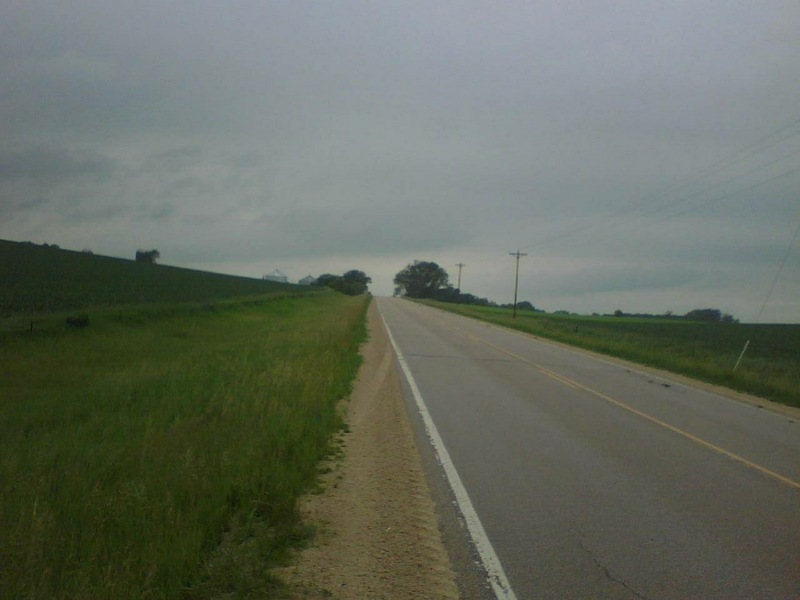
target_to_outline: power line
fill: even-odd
[[[646,218],[650,220],[649,227],[681,216],[703,208],[708,208],[730,198],[761,187],[771,182],[794,174],[800,171],[800,166],[784,170],[755,183],[741,184],[729,191],[691,204],[670,214],[660,214],[667,210],[676,208],[685,203],[693,197],[707,193],[716,187],[732,181],[746,174],[751,174],[766,167],[771,166],[784,159],[800,153],[800,148],[790,153],[746,172],[709,186],[704,190],[683,197],[649,211],[643,211],[635,215],[628,215],[614,222],[609,221],[613,215],[579,228],[565,232],[536,244],[525,246],[525,248],[542,248],[546,245],[552,246],[554,242],[571,239],[575,235],[591,230],[592,237],[583,236],[577,241],[571,241],[572,248],[587,244],[603,238],[614,231],[634,223],[637,219]],[[645,226],[640,222],[637,227]]]
[[[780,263],[768,292],[761,306],[755,321],[755,323],[759,323],[766,307],[777,284],[780,278],[781,273],[791,253],[793,247],[800,233],[800,222],[795,231],[784,255]],[[747,339],[741,352],[733,368],[734,373],[740,364],[750,344],[750,339]]]
[[[779,173],[759,182],[735,189],[728,193],[709,200],[703,205],[706,207],[711,206],[723,200],[760,187],[769,183],[775,180],[790,176],[800,171],[800,166]],[[665,219],[675,218],[697,210],[700,206],[694,206],[680,212],[665,216]]]
[[[697,196],[701,196],[720,186],[745,176],[767,168],[784,160],[800,154],[800,148],[796,148],[790,152],[763,164],[753,167],[733,176],[711,184],[705,188],[682,197],[674,201],[643,213],[644,216],[649,216],[681,204],[690,199]],[[723,197],[728,197],[736,194],[739,190],[748,189],[753,186],[747,186],[747,187],[735,189]],[[762,183],[781,177],[794,171],[795,169],[769,178]]]
[[[763,137],[749,144],[726,157],[718,160],[703,168],[698,171],[687,180],[668,187],[660,191],[644,196],[642,200],[680,190],[704,178],[709,174],[717,170],[725,170],[727,168],[778,144],[783,141],[797,135],[800,131],[796,131],[772,141],[771,143],[764,144],[768,139],[778,136],[788,130],[800,125],[800,118],[774,132]]]
[[[793,247],[800,233],[800,222],[796,229],[785,253],[781,261],[769,290],[756,318],[756,322],[759,322],[775,288],[778,282],[783,269],[791,253]]]
[[[631,221],[636,216],[631,214],[642,206],[645,201],[670,195],[685,189],[696,183],[722,172],[739,163],[800,134],[796,127],[800,124],[800,119],[796,119],[787,125],[749,144],[727,156],[697,171],[687,179],[655,192],[643,196],[621,207],[610,214],[585,225],[568,230],[523,247],[526,248],[540,248],[565,239],[569,239],[586,231],[613,230]],[[800,153],[800,149],[794,149],[788,153],[759,166],[753,167],[743,172],[708,186],[703,190],[692,193],[640,214],[644,216],[657,213],[683,203],[693,197],[704,194],[713,189],[743,176],[768,167],[780,161]],[[724,197],[728,197],[737,193],[732,191]],[[625,217],[620,222],[619,217]]]

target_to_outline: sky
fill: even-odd
[[[0,237],[132,259],[137,249],[159,249],[162,264],[256,277],[279,269],[293,279],[360,268],[373,278],[372,293],[390,296],[393,276],[413,260],[437,261],[455,285],[462,262],[462,290],[502,303],[513,301],[516,259],[510,253],[519,251],[519,298],[547,311],[683,313],[696,308],[715,307],[744,321],[800,323],[800,4],[796,0],[550,1],[209,1],[7,0],[0,5]]]

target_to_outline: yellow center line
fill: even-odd
[[[790,487],[800,490],[800,483],[727,450],[637,409],[627,404],[560,374],[554,372],[515,353],[466,332],[470,338],[533,367],[545,375],[575,389],[586,392],[653,423],[682,436],[699,445],[725,456],[750,468],[760,472]]]

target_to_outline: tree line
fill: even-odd
[[[511,308],[513,304],[501,305],[486,298],[463,292],[450,283],[447,271],[435,262],[414,260],[394,276],[395,296],[406,296],[412,298],[431,299],[443,302],[480,306],[503,307]],[[537,310],[529,301],[523,301],[517,303],[517,308],[523,310]]]
[[[674,319],[695,321],[713,323],[727,323],[731,324],[740,322],[732,314],[725,313],[718,309],[712,308],[692,309],[684,315],[676,315],[669,311],[662,314],[640,313],[627,313],[618,309],[611,315],[605,315],[603,316],[626,317],[641,318],[664,319]]]
[[[316,281],[316,285],[330,288],[341,293],[348,295],[359,295],[367,292],[372,279],[362,271],[353,269],[340,276],[327,273],[319,276]]]
[[[513,303],[499,304],[485,298],[462,292],[450,283],[447,271],[435,262],[414,260],[394,276],[395,296],[406,296],[411,298],[428,299],[451,303],[506,308],[513,308]],[[732,315],[713,308],[693,309],[681,317],[669,311],[663,315],[657,315],[642,313],[626,313],[618,309],[611,315],[604,316],[677,319],[716,323],[739,323]],[[527,310],[537,312],[543,312],[528,301],[519,301],[516,310]],[[556,314],[572,314],[565,311],[556,311]]]

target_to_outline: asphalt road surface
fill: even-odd
[[[491,578],[497,598],[626,598],[769,599],[800,598],[800,424],[791,418],[672,380],[496,327],[398,299],[378,299],[378,305],[392,337],[411,393],[423,408],[416,414],[434,430],[431,444],[443,447],[442,469],[464,489],[454,491]]]

